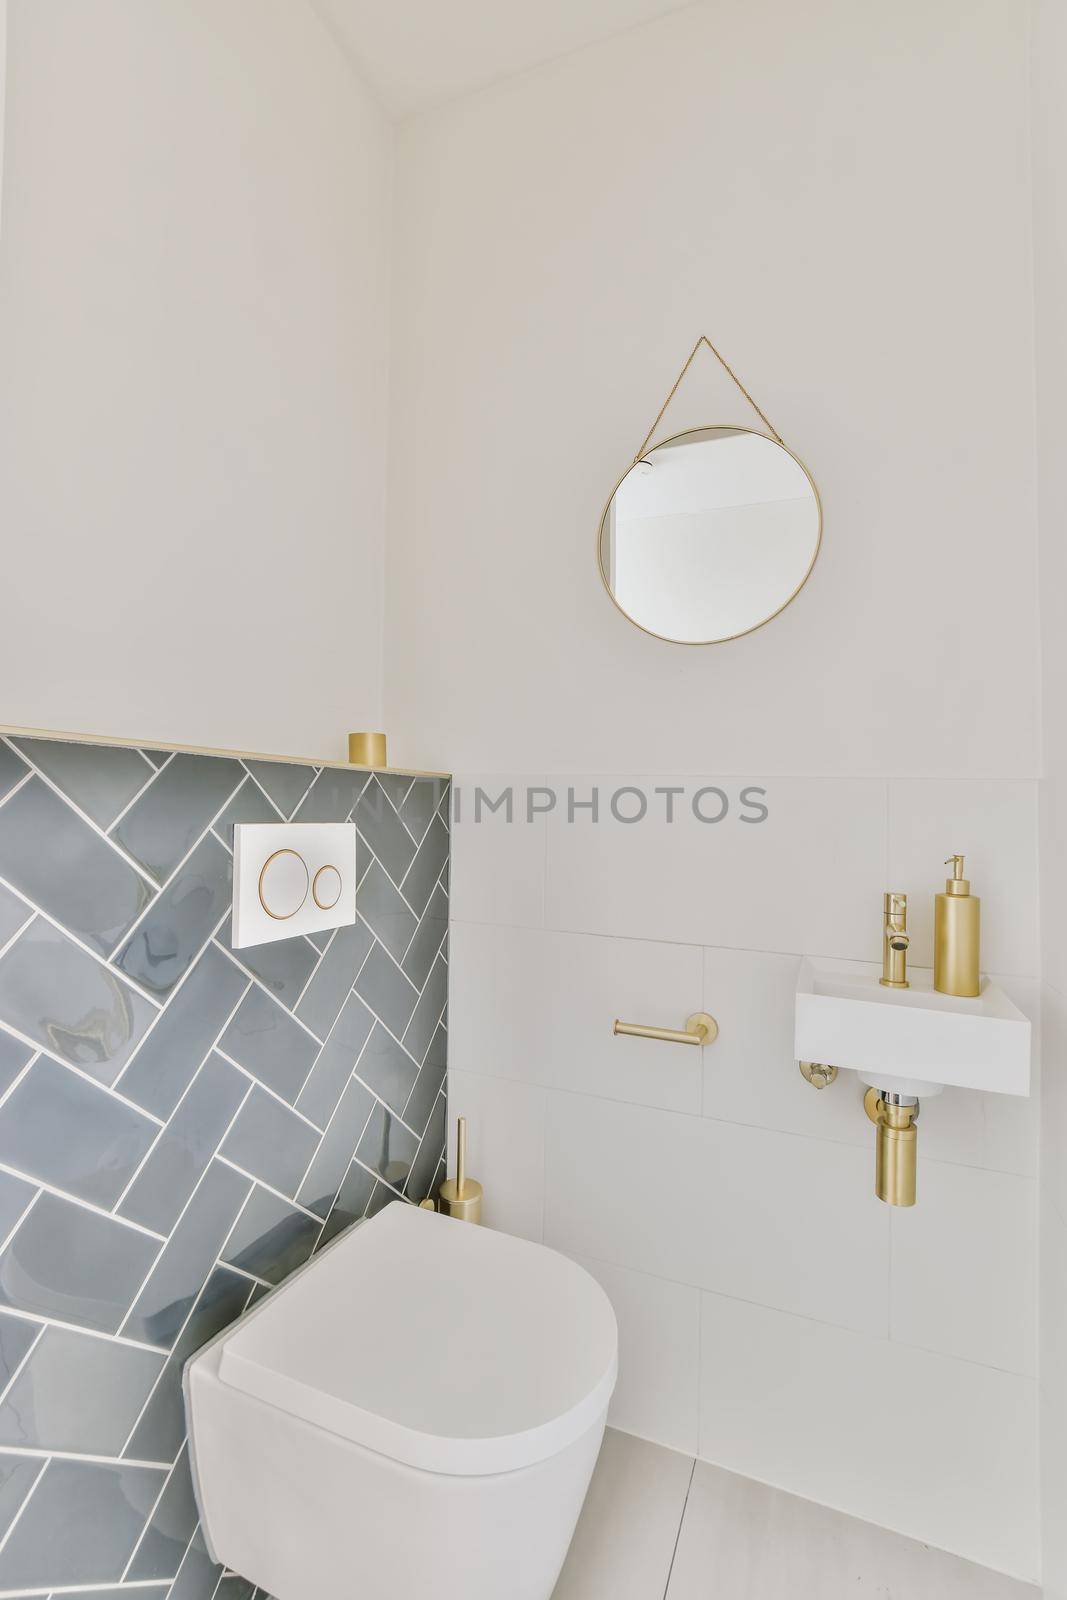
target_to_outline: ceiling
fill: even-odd
[[[460,95],[679,8],[686,0],[447,0],[312,0],[357,71],[396,117]]]

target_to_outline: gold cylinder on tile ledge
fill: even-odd
[[[441,1184],[439,1192],[439,1208],[441,1212],[456,1219],[480,1224],[483,1190],[481,1184],[467,1176],[466,1170],[467,1148],[467,1124],[464,1116],[457,1120],[457,1150],[456,1175],[454,1179],[447,1179]]]
[[[387,766],[387,744],[386,735],[381,732],[350,732],[348,736],[348,759],[351,764],[365,767],[383,768]]]

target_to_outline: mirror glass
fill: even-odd
[[[684,432],[652,448],[622,479],[604,513],[598,544],[601,575],[615,604],[639,627],[666,640],[693,644],[719,642],[749,632],[776,615],[801,589],[815,562],[821,538],[821,507],[813,479],[788,449],[767,436],[741,428],[717,427]]]

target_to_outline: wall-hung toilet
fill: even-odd
[[[598,1284],[578,1265],[544,1247],[397,1203],[343,1237],[191,1360],[184,1374],[193,1468],[204,1531],[213,1556],[280,1600],[328,1593],[360,1600],[433,1596],[438,1600],[548,1600],[564,1559],[599,1450],[617,1369],[617,1331],[612,1307]]]

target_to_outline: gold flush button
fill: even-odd
[[[312,892],[315,903],[322,910],[330,909],[337,904],[342,892],[342,879],[339,871],[333,864],[327,864],[316,872],[312,887]]]
[[[276,920],[287,920],[296,914],[305,902],[309,888],[309,871],[303,859],[295,850],[285,848],[274,852],[265,862],[260,874],[258,888],[260,902],[266,914]]]

